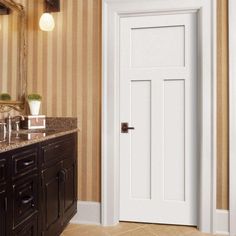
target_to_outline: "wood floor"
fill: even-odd
[[[113,227],[92,226],[84,225],[76,225],[70,224],[65,230],[61,236],[207,236],[212,234],[208,234],[200,233],[195,227],[177,226],[164,225],[152,224],[148,224],[128,223],[123,222],[118,225]]]

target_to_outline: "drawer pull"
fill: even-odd
[[[27,162],[23,162],[23,166],[27,167],[28,166],[32,165],[34,162],[35,161],[25,161]]]
[[[32,196],[27,196],[23,198],[21,202],[23,203],[21,204],[27,204],[33,201],[34,197]]]

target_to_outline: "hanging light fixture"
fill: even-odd
[[[11,11],[10,8],[6,7],[4,4],[0,3],[0,15],[9,15]]]
[[[59,12],[60,10],[60,0],[44,0],[45,7],[45,11],[40,18],[39,25],[40,29],[44,31],[51,31],[53,30],[55,26],[55,22],[53,17],[51,13],[52,12]]]

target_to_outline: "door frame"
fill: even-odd
[[[101,217],[103,226],[114,225],[119,222],[119,136],[120,132],[119,109],[119,36],[119,26],[120,18],[133,16],[193,12],[197,12],[198,22],[198,31],[199,33],[198,42],[199,82],[199,100],[198,105],[199,115],[198,120],[199,128],[199,168],[198,177],[199,181],[198,188],[198,229],[203,232],[215,233],[216,204],[216,0],[164,0],[149,0],[147,5],[147,0],[103,0],[102,32],[103,36],[102,45],[102,60],[103,64],[102,69],[102,167]]]
[[[236,69],[235,65],[236,61],[236,46],[235,42],[236,38],[236,28],[235,30],[236,24],[236,4],[235,0],[228,0],[228,9],[229,17],[228,15],[229,25],[229,82],[229,227],[230,235],[236,235],[236,190],[236,144],[235,146],[236,140],[236,127],[235,123],[236,117],[236,109],[235,105],[236,97],[236,80],[235,82],[236,74]]]

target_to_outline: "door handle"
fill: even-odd
[[[130,129],[131,130],[134,130],[136,128],[132,127],[129,127],[129,124],[127,122],[123,122],[122,124],[121,122],[121,133],[128,133]]]

